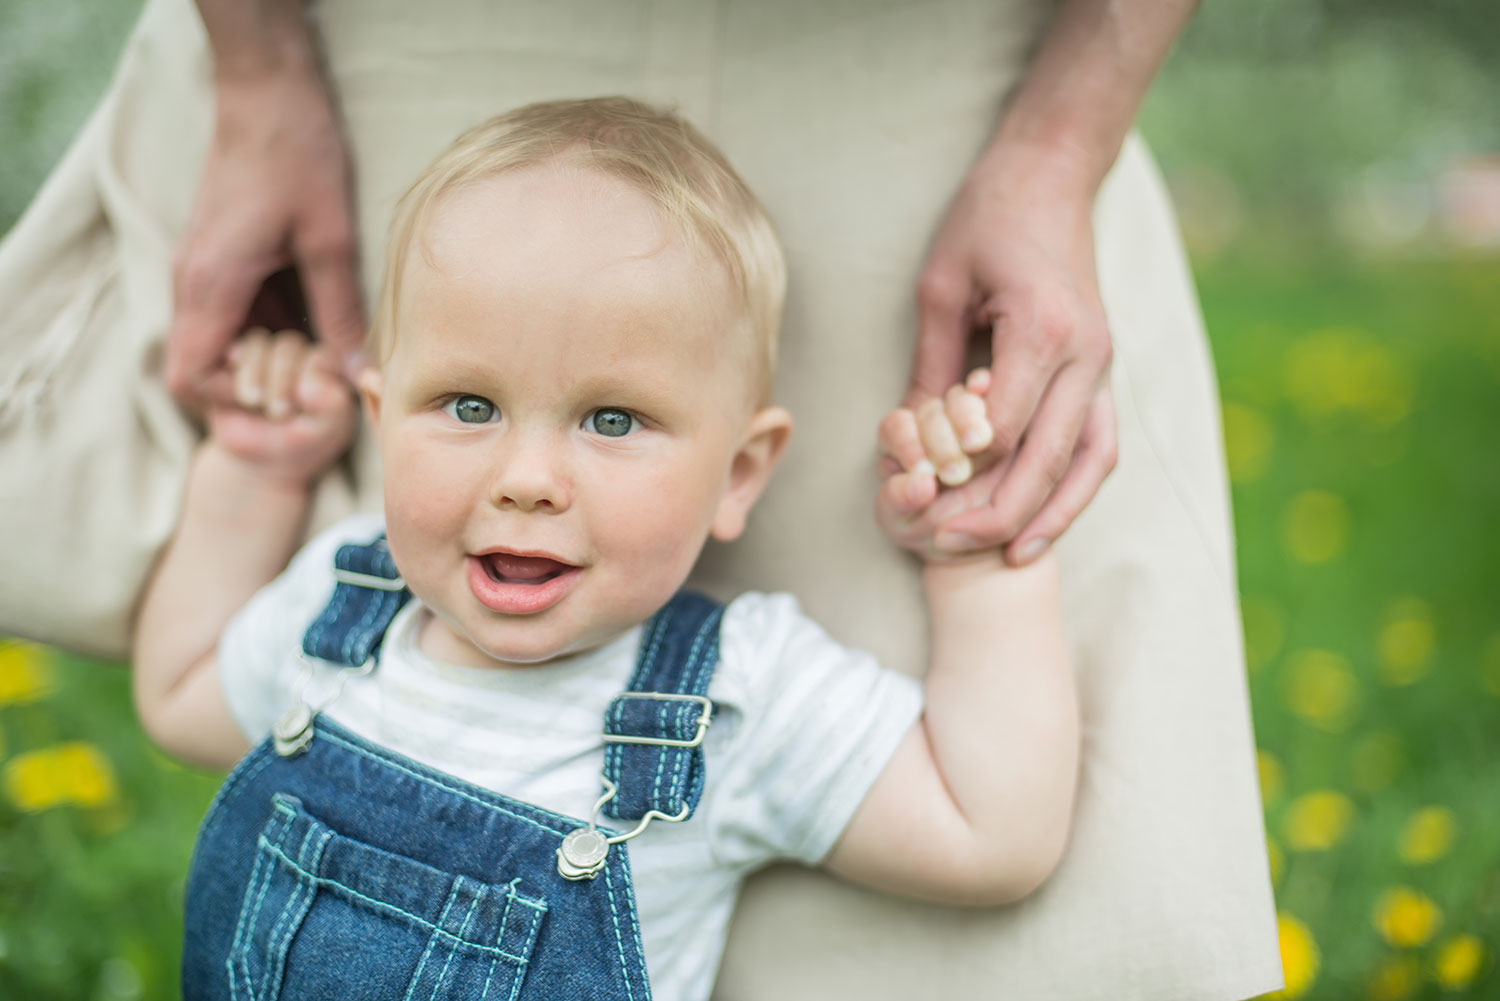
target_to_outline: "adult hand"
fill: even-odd
[[[173,319],[167,338],[166,381],[176,397],[193,410],[232,398],[223,363],[230,342],[246,326],[265,325],[273,329],[306,324],[347,368],[354,365],[366,328],[356,269],[357,256],[345,144],[326,86],[315,64],[218,81],[216,129],[189,222],[174,259]]]
[[[990,338],[992,384],[986,397],[998,478],[980,503],[945,520],[934,543],[945,552],[957,553],[1003,545],[1007,562],[1019,566],[1037,559],[1087,505],[1116,462],[1115,414],[1108,376],[1112,346],[1097,287],[1091,217],[1093,186],[1081,180],[1082,172],[1058,157],[993,149],[974,166],[947,213],[918,284],[920,327],[907,405],[938,395],[961,377],[971,336],[982,329]]]

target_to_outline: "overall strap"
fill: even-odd
[[[712,715],[712,704],[705,695],[719,659],[719,632],[724,606],[701,594],[680,591],[645,626],[634,672],[626,689],[606,708],[604,778],[618,790],[604,806],[604,812],[619,820],[639,820],[653,810],[666,819],[686,820],[701,799],[705,776],[702,742]]]
[[[411,596],[394,564],[383,533],[367,544],[347,544],[336,550],[334,574],[337,583],[329,603],[304,634],[302,648],[309,656],[351,667],[363,667],[375,658],[391,621]]]

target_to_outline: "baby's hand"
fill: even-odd
[[[237,405],[213,405],[208,417],[210,435],[223,449],[277,479],[306,484],[316,478],[347,449],[357,424],[357,410],[350,385],[341,375],[333,353],[296,330],[283,330],[274,334],[263,328],[253,328],[242,335],[229,349],[228,364]]]
[[[889,412],[879,426],[880,474],[885,478],[877,498],[877,521],[893,541],[933,562],[953,561],[953,555],[939,552],[933,544],[934,531],[942,521],[970,505],[959,488],[971,483],[976,472],[976,460],[983,461],[993,438],[984,399],[991,383],[988,369],[974,369],[964,384],[951,387],[942,399],[930,399],[914,410],[902,407]],[[941,495],[947,503],[934,504]]]

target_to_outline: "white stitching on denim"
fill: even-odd
[[[561,836],[574,828],[569,827],[565,830],[550,827],[541,822],[475,796],[462,789],[443,783],[409,768],[397,761],[370,751],[345,740],[330,732],[322,731],[321,737],[369,759],[386,765],[424,783],[451,793],[485,808],[514,818],[549,833]]]
[[[399,914],[420,926],[447,940],[451,940],[451,944],[486,954],[495,954],[518,964],[529,963],[529,957],[518,956],[497,948],[463,940],[422,917],[390,903],[370,897],[336,880],[309,873],[283,852],[267,844],[267,849],[274,854],[301,879],[311,881],[322,887],[343,892],[356,899],[374,907]],[[545,913],[547,907],[545,903],[526,901],[523,897],[520,902]]]
[[[288,924],[293,904],[301,899],[305,888],[299,883],[293,885],[283,906],[275,921],[271,926],[265,942],[265,948],[262,962],[266,973],[266,987],[269,992],[270,973],[278,964],[271,958],[281,946],[290,942],[290,931],[283,936],[282,928],[284,924]],[[313,825],[308,824],[298,849],[298,859],[306,858],[308,844],[318,832]]]
[[[703,677],[712,667],[704,645],[711,637],[717,637],[720,616],[711,612],[702,622],[690,648],[687,659],[687,682],[683,689],[694,694],[707,693]],[[682,801],[686,805],[687,797],[686,782],[691,771],[694,753],[702,754],[697,748],[677,755],[674,764],[671,784],[669,788],[669,806]]]
[[[247,996],[254,996],[254,987],[247,960],[251,947],[246,938],[249,934],[249,928],[258,920],[259,912],[271,874],[268,866],[263,866],[265,858],[261,852],[257,852],[255,863],[242,905],[229,958],[226,962],[232,996],[240,997],[235,976],[235,962],[238,961],[239,971],[244,979]],[[289,817],[293,816],[283,803],[276,801],[273,806],[283,828],[289,823]],[[258,877],[261,883],[253,907],[249,907],[251,891],[255,886]],[[266,834],[262,833],[257,838],[258,845],[267,846]]]
[[[301,906],[302,915],[296,920],[288,923],[283,941],[276,950],[277,960],[274,967],[274,981],[279,984],[283,982],[286,957],[289,951],[291,939],[300,928],[313,904],[316,893],[316,887],[306,887],[298,880],[298,892],[305,890],[305,904]],[[317,833],[318,842],[309,861],[316,868],[320,867],[323,855],[333,836],[332,831],[326,829],[318,831],[314,824],[309,824],[310,831]],[[272,979],[268,974],[268,987]]]
[[[350,593],[349,589],[336,583],[327,606],[310,628],[304,638],[303,649],[310,645],[317,649],[328,630],[328,623],[336,622],[341,615]],[[316,652],[311,655],[317,656]]]
[[[542,911],[533,909],[531,923],[527,936],[527,955],[529,956],[534,947],[537,931],[537,926],[541,918]],[[517,970],[513,975],[513,983],[509,1001],[514,1001],[524,981],[524,970]]]
[[[409,984],[408,990],[405,996],[405,1001],[411,1001],[414,992],[434,946],[438,939],[438,935],[434,933],[430,937],[426,948]],[[443,910],[438,919],[436,930],[443,932],[447,917],[456,898],[460,887],[459,879],[455,877],[453,882]]]
[[[630,978],[619,923],[619,915],[616,908],[614,891],[611,872],[613,866],[605,865],[604,874],[606,878],[606,898],[610,906],[622,976],[625,982],[628,997],[633,999],[633,992],[630,986]]]
[[[478,891],[474,893],[466,915],[456,934],[462,940],[486,887],[481,885]],[[456,951],[450,948],[442,970],[438,974],[427,1001],[435,1001],[438,990],[443,984]],[[464,877],[460,876],[455,879],[455,892],[467,882]]]
[[[501,916],[499,932],[497,939],[497,946],[504,947],[506,934],[511,906],[515,898],[515,885],[519,880],[519,876],[507,886],[507,894],[506,903]],[[498,956],[493,959],[478,1000],[483,1001],[488,995],[489,989],[498,961]]]
[[[363,613],[359,618],[345,633],[340,649],[344,662],[349,663],[355,660],[352,654],[353,648],[366,642],[375,632],[375,620],[385,605],[385,591],[367,595]],[[340,585],[346,587],[354,587],[354,585]]]

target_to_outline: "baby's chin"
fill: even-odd
[[[528,629],[526,624],[521,624],[511,635],[500,637],[478,637],[459,630],[449,628],[450,641],[458,647],[451,652],[457,656],[444,657],[436,650],[428,650],[424,643],[424,651],[438,658],[472,666],[505,670],[541,669],[601,647],[622,635],[625,630],[617,629],[598,634],[564,637],[547,635],[553,631],[545,628]]]

